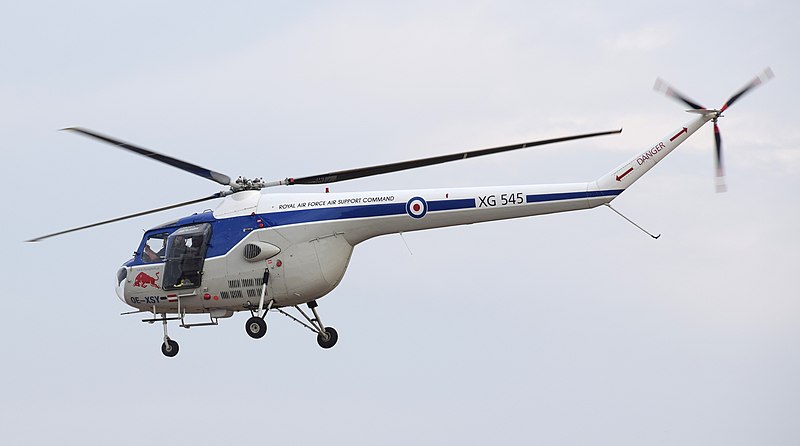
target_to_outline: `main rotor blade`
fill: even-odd
[[[745,94],[760,85],[772,78],[774,74],[768,66],[762,73],[757,76],[752,80],[744,87],[730,98],[729,98],[720,110],[720,113],[724,111]]]
[[[38,242],[48,238],[73,232],[98,226],[120,221],[141,216],[163,211],[214,199],[224,197],[228,192],[219,192],[210,196],[167,206],[136,213],[79,227],[74,228],[42,236],[25,241],[28,242]]]
[[[164,163],[180,169],[213,181],[226,186],[232,185],[231,178],[224,174],[217,172],[165,155],[126,142],[86,129],[78,127],[69,127],[61,130],[64,130],[76,132],[136,153],[141,155]]]
[[[505,152],[549,144],[605,135],[621,133],[622,129],[617,130],[569,136],[498,147],[483,149],[472,151],[393,163],[346,170],[332,172],[298,178],[291,178],[271,184],[273,185],[282,184],[290,185],[299,184],[324,184],[378,175],[428,166],[464,159]]]
[[[657,91],[663,92],[666,96],[671,97],[687,105],[691,108],[697,110],[701,110],[705,109],[705,108],[681,93],[676,90],[666,82],[660,78],[657,78],[654,88]]]

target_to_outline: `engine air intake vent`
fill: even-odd
[[[270,258],[281,252],[280,248],[269,243],[258,241],[254,241],[244,245],[242,251],[243,256],[247,261],[256,262]]]
[[[244,246],[243,254],[246,260],[251,260],[260,255],[262,251],[260,247],[254,244],[250,243]]]

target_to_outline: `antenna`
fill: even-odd
[[[658,239],[661,235],[660,232],[658,235],[654,235],[643,228],[624,215],[620,212],[613,208],[610,204],[606,203],[604,205],[606,206],[624,219],[654,239]]]
[[[399,234],[407,249],[409,253],[409,254],[413,256],[413,253],[410,248],[404,237],[404,235],[402,231],[398,233]]]

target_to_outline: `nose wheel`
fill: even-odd
[[[161,349],[163,354],[168,357],[173,357],[177,355],[179,351],[179,346],[177,342],[171,339],[167,338],[162,345]]]
[[[167,317],[167,313],[162,313],[161,318],[146,319],[142,321],[144,322],[153,323],[157,321],[161,321],[163,326],[163,333],[164,331],[163,342],[161,348],[163,354],[168,357],[173,357],[177,355],[179,351],[179,346],[177,342],[171,339],[168,335],[167,325],[167,321],[170,320],[180,319],[180,317]]]

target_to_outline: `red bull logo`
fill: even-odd
[[[159,285],[156,283],[159,278],[160,272],[156,272],[155,277],[149,275],[144,272],[140,272],[135,278],[133,286],[138,287],[147,288],[148,285],[160,289]]]

